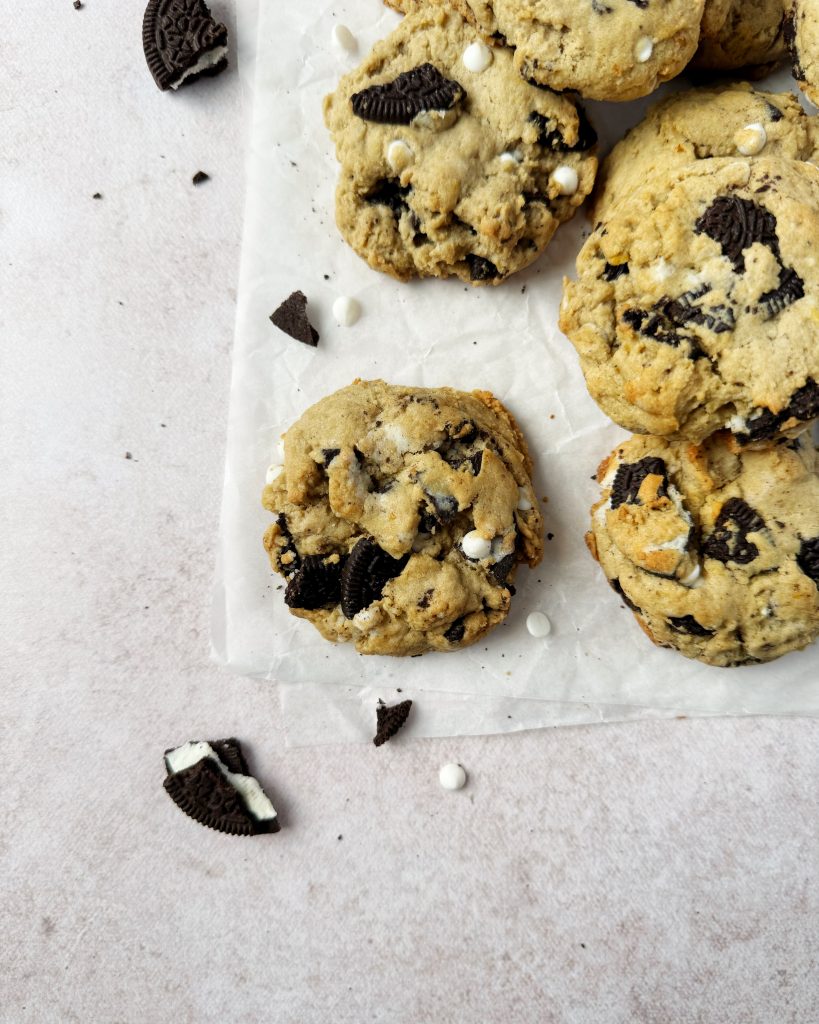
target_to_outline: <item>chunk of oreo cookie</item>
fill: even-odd
[[[380,702],[376,709],[376,734],[373,740],[374,745],[378,747],[390,740],[405,725],[412,706],[412,700],[405,700],[391,707]]]
[[[274,325],[294,339],[311,346],[317,346],[320,338],[318,331],[310,324],[307,314],[307,297],[298,289],[292,293],[271,315],[270,319]]]
[[[166,791],[182,811],[201,824],[219,831],[236,835],[249,835],[278,832],[280,827],[275,809],[256,779],[250,775],[238,741],[232,738],[218,741],[192,741],[167,751],[164,758],[167,776],[163,784]]]
[[[602,274],[603,279],[609,282],[613,282],[621,277],[626,276],[630,274],[630,267],[627,262],[615,265],[606,262]]]
[[[463,639],[465,632],[465,627],[463,619],[459,618],[453,622],[443,634],[444,638],[451,644],[459,643]]]
[[[494,263],[487,259],[476,254],[470,253],[466,255],[465,259],[470,269],[470,276],[472,281],[482,281],[493,280],[499,276],[499,272]]]
[[[282,575],[288,578],[300,568],[301,560],[293,538],[288,526],[286,516],[281,512],[277,518],[280,535],[285,543],[277,548],[277,566]]]
[[[796,560],[800,570],[812,580],[819,587],[819,537],[801,541],[800,550]]]
[[[678,632],[701,637],[714,636],[715,630],[710,630],[701,625],[691,614],[679,617],[668,617],[668,623],[671,629]]]
[[[505,585],[508,576],[516,564],[516,556],[515,552],[511,552],[489,567],[489,575],[500,585]]]
[[[217,75],[227,67],[227,51],[228,35],[226,26],[214,20],[205,0],[149,0],[143,19],[143,49],[148,66],[157,85],[161,90],[176,89],[201,77]]]
[[[406,201],[406,197],[411,190],[411,186],[401,186],[397,179],[380,179],[375,186],[364,198],[367,203],[373,205],[383,205],[389,208],[396,220],[399,220],[402,214],[409,211],[409,207]]]
[[[370,87],[352,95],[351,102],[353,113],[364,120],[385,124],[408,125],[420,114],[427,112],[445,112],[453,110],[466,94],[458,83],[448,79],[430,63],[425,63],[415,68],[400,74],[392,81]]]
[[[775,215],[759,204],[735,195],[725,195],[717,198],[696,222],[695,231],[699,234],[705,234],[718,243],[724,256],[728,257],[736,272],[745,272],[744,251],[756,242],[764,245],[779,259],[780,253],[778,237],[776,231],[777,223]]]
[[[387,582],[401,573],[408,560],[408,556],[396,559],[382,549],[370,538],[361,538],[354,547],[346,561],[340,580],[342,612],[350,620],[360,611],[379,599]]]
[[[291,608],[314,610],[332,604],[339,603],[341,591],[342,561],[329,562],[321,555],[303,557],[298,571],[291,578],[285,590],[285,602]]]
[[[538,130],[538,144],[555,152],[585,152],[592,148],[598,141],[597,133],[591,124],[582,106],[578,104],[576,108],[578,117],[578,138],[572,146],[568,144],[557,123],[539,112],[530,112],[528,119],[531,123],[535,124]]]
[[[635,463],[622,463],[618,468],[612,485],[610,498],[611,508],[615,509],[624,504],[639,504],[639,491],[644,480],[651,475],[656,475],[661,477],[663,481],[658,491],[658,496],[666,497],[668,480],[666,464],[663,459],[656,457],[646,457]]]
[[[748,534],[759,532],[765,528],[764,520],[749,504],[742,499],[734,497],[726,501],[717,518],[714,530],[704,543],[702,549],[704,555],[726,564],[730,562],[743,565],[752,562],[759,553],[758,547],[748,539]]]
[[[781,267],[778,286],[763,294],[759,300],[765,314],[765,319],[772,319],[777,316],[792,304],[803,298],[805,294],[804,281],[796,271],[791,268]]]

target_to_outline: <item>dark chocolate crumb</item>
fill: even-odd
[[[129,450],[124,453],[124,458],[127,460],[132,460],[133,458],[132,454]]]
[[[271,322],[282,331],[297,340],[314,347],[318,344],[320,335],[311,325],[307,316],[307,297],[298,289],[280,304],[270,317]]]
[[[92,198],[95,200],[101,200],[103,197],[101,193],[97,192],[93,194]]]
[[[82,0],[74,0],[73,4],[74,10],[78,10],[82,9],[84,5],[83,6]]]
[[[210,176],[206,172],[199,170],[193,176],[191,180],[193,185],[196,186],[208,180],[210,180]]]
[[[388,706],[380,702],[376,709],[376,734],[373,740],[374,745],[378,747],[391,739],[405,724],[412,706],[412,700],[405,700],[394,706]]]
[[[550,532],[546,534],[546,536],[547,540],[551,541],[554,537],[554,533]]]

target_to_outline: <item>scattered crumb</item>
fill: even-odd
[[[132,454],[129,450],[124,453],[124,458],[127,460],[132,460],[133,458]]]
[[[75,10],[79,10],[83,8],[84,4],[83,4],[82,0],[74,0],[73,5],[73,6]]]
[[[551,541],[554,537],[554,535],[552,532],[548,532],[546,536],[547,536],[547,540]]]
[[[193,176],[191,180],[193,185],[197,186],[206,181],[210,180],[210,176],[205,172],[199,169]]]
[[[524,284],[521,288],[521,294],[525,294],[526,290],[526,285]]]
[[[324,274],[323,277],[325,281],[330,280],[330,275],[328,274]]]
[[[550,420],[554,420],[555,418],[555,414],[550,414],[549,418]]]
[[[337,840],[340,841],[343,839],[343,835],[341,834],[340,833],[337,837]]]
[[[103,197],[101,193],[99,192],[95,192],[92,197],[95,200],[101,200]]]

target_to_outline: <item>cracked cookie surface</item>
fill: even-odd
[[[276,517],[263,538],[272,568],[286,578],[285,600],[294,615],[311,621],[328,640],[351,642],[365,654],[413,655],[431,651],[450,651],[474,643],[507,616],[513,591],[511,581],[518,563],[538,564],[543,550],[543,523],[531,482],[531,462],[524,438],[511,415],[491,393],[393,386],[381,381],[357,381],[311,406],[284,436],[284,469],[263,491],[263,505]]]
[[[509,48],[486,45],[478,31],[454,11],[432,8],[408,16],[325,100],[324,111],[341,167],[336,196],[336,221],[343,238],[374,268],[404,281],[414,276],[455,276],[474,285],[496,284],[532,263],[544,250],[560,223],[570,219],[593,187],[598,162],[592,151],[597,138],[580,107],[569,98],[527,83],[517,74]]]
[[[597,470],[603,496],[592,508],[592,525],[586,541],[610,583],[654,643],[676,649],[687,656],[721,667],[767,661],[808,645],[819,635],[819,484],[817,452],[808,434],[763,450],[736,452],[728,434],[714,435],[700,446],[648,436],[633,437],[617,447]]]
[[[577,281],[565,280],[560,325],[577,349],[590,394],[614,421],[633,432],[680,436],[698,442],[720,428],[730,429],[738,446],[767,444],[784,435],[793,436],[819,416],[819,260],[819,170],[811,164],[761,156],[752,160],[706,159],[654,178],[622,200],[587,240],[577,259]]]
[[[793,93],[770,93],[757,90],[747,83],[732,83],[715,89],[695,89],[674,95],[650,108],[644,119],[630,130],[605,159],[598,176],[593,213],[595,222],[603,220],[618,201],[657,176],[662,176],[673,168],[704,159],[738,156],[773,156],[815,163],[819,154],[819,128],[816,117],[808,116]]]

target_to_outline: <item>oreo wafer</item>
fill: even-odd
[[[204,0],[150,0],[144,14],[143,25],[143,47],[147,63],[157,85],[162,90],[175,89],[200,77],[217,75],[227,67],[227,27],[214,20]]]
[[[168,775],[163,784],[166,791],[181,810],[199,823],[216,830],[235,835],[249,835],[278,832],[280,828],[275,809],[256,779],[250,775],[238,741],[234,738],[217,741],[192,741],[166,751],[164,759]]]
[[[373,741],[374,745],[380,746],[391,739],[405,724],[412,706],[412,700],[405,700],[393,706],[388,706],[382,703],[378,705],[376,710],[377,722],[377,731]]]

